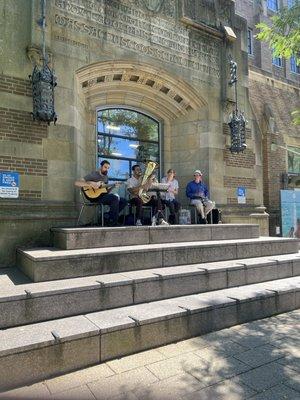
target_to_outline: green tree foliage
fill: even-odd
[[[134,111],[123,109],[111,109],[102,112],[101,115],[102,122],[105,124],[109,124],[117,126],[122,126],[122,131],[129,137],[136,137],[140,140],[158,140],[158,132],[157,123],[146,115]]]
[[[285,7],[281,8],[279,12],[271,18],[273,24],[270,26],[263,22],[256,25],[256,26],[260,31],[256,36],[259,40],[268,42],[273,51],[273,55],[276,57],[281,57],[288,59],[292,56],[294,56],[298,65],[300,64],[300,0],[296,0],[293,6],[289,8]],[[292,114],[294,123],[298,125],[300,124],[300,110],[295,110]]]
[[[256,25],[256,27],[261,30],[256,37],[260,40],[269,42],[270,46],[274,52],[274,56],[279,57],[289,58],[294,55],[299,65],[300,61],[300,1],[296,0],[294,5],[290,8],[285,7],[281,8],[279,12],[271,18],[273,24],[270,26],[263,22]]]
[[[108,156],[117,151],[121,143],[128,138],[136,139],[137,147],[136,157],[141,160],[153,158],[154,159],[158,159],[158,145],[155,143],[149,143],[149,141],[158,142],[158,123],[146,115],[132,110],[123,109],[110,109],[101,111],[97,119],[102,122],[105,132],[123,136],[123,138],[119,138],[107,136],[100,137],[98,141],[98,151],[102,154]],[[117,132],[113,131],[111,133],[109,128],[104,128],[111,125],[120,129]]]
[[[293,121],[295,125],[300,125],[300,109],[298,109],[296,110],[291,113],[293,118]]]

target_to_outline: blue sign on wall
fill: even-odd
[[[19,196],[19,173],[15,172],[6,171],[2,171],[1,173],[0,171],[0,198],[18,198]]]
[[[246,202],[246,188],[244,187],[238,187],[236,192],[237,196],[238,204],[245,204]]]
[[[240,197],[246,197],[246,188],[244,187],[238,187],[237,190],[237,196]]]

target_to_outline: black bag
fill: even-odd
[[[220,210],[215,208],[207,214],[207,220],[209,224],[218,224],[221,220],[221,212]]]
[[[133,214],[129,214],[125,216],[125,225],[128,226],[133,226],[134,224],[134,216]]]

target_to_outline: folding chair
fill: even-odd
[[[81,202],[80,200],[81,207],[77,221],[76,225],[78,226],[80,222],[81,217],[85,207],[94,207],[94,223],[97,223],[98,221],[97,211],[97,207],[100,207],[101,217],[101,225],[103,228],[104,224],[104,205],[100,203],[92,202],[89,201],[84,195],[80,189],[80,194]]]
[[[199,223],[198,222],[198,214],[197,209],[194,205],[190,204],[189,203],[189,207],[191,210],[191,214],[193,215],[192,220],[191,222],[195,224]]]

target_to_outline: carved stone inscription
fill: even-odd
[[[215,27],[217,24],[217,18],[215,5],[214,0],[197,0],[197,2],[194,0],[184,0],[183,7],[183,11],[184,15],[196,22],[204,23],[211,26]]]
[[[54,6],[53,25],[68,31],[66,35],[70,36],[70,32],[78,33],[94,39],[108,42],[120,47],[150,56],[167,63],[172,63],[216,78],[220,78],[220,45],[218,41],[196,32],[191,33],[188,29],[172,20],[163,18],[158,14],[152,14],[142,9],[133,6],[131,0],[56,0],[52,2]],[[62,35],[62,29],[59,34]]]

